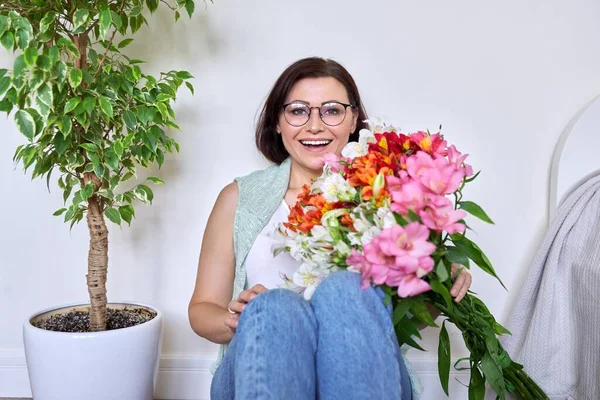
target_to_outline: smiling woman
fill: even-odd
[[[318,58],[307,58],[290,65],[275,82],[258,120],[256,132],[256,145],[260,152],[275,165],[237,179],[222,190],[211,213],[205,232],[200,255],[196,285],[189,306],[190,323],[195,332],[208,340],[222,344],[217,361],[212,369],[211,399],[287,398],[294,399],[329,398],[360,399],[418,399],[421,387],[398,344],[393,327],[389,308],[384,305],[382,291],[375,288],[360,289],[360,275],[343,271],[334,272],[323,280],[308,302],[300,291],[288,285],[285,278],[301,270],[299,263],[286,252],[274,257],[272,251],[274,226],[288,219],[290,207],[303,192],[303,188],[322,172],[324,158],[340,154],[349,141],[357,141],[367,118],[356,84],[346,69],[335,61]],[[379,371],[375,376],[364,374],[365,370]]]

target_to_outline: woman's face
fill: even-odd
[[[276,130],[281,134],[285,148],[296,163],[305,168],[319,174],[323,164],[321,157],[328,153],[333,153],[340,155],[343,148],[348,142],[350,134],[355,130],[358,116],[358,112],[351,107],[345,108],[336,103],[350,104],[348,94],[343,84],[336,79],[331,77],[323,78],[307,78],[296,82],[290,91],[286,99],[285,104],[293,103],[280,113]],[[345,117],[342,122],[334,126],[327,124],[321,119],[318,108],[309,109],[305,107],[321,107],[321,112],[325,121],[331,124],[337,124],[345,110]],[[301,124],[308,116],[308,121],[300,126],[294,126]]]

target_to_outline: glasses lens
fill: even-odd
[[[309,107],[304,104],[300,103],[293,103],[286,106],[284,111],[284,115],[287,122],[291,125],[296,126],[300,126],[306,123],[309,119],[310,111]]]
[[[336,103],[326,103],[321,108],[321,118],[325,124],[333,126],[338,125],[342,123],[345,117],[346,109],[342,104]]]

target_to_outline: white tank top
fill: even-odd
[[[268,289],[272,289],[277,288],[284,283],[283,277],[286,275],[291,278],[296,270],[300,266],[300,262],[292,258],[288,252],[281,252],[274,258],[272,248],[275,239],[269,237],[280,223],[287,221],[290,209],[284,199],[281,203],[254,242],[245,260],[247,276],[247,288],[250,288],[257,284],[261,284]]]

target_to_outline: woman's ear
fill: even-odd
[[[356,129],[357,123],[358,118],[359,114],[358,112],[353,110],[353,122],[351,128],[350,134],[354,133]]]

